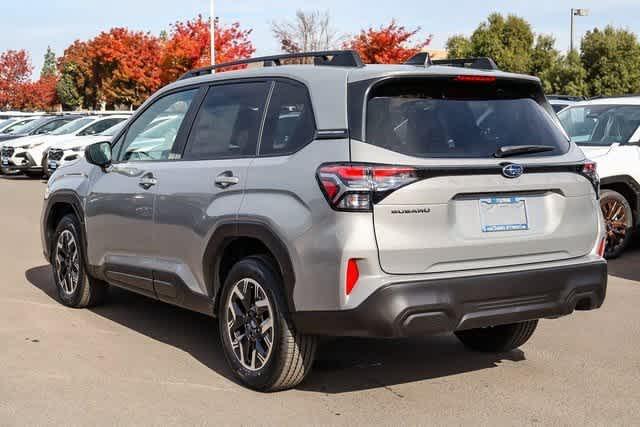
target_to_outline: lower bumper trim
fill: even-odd
[[[575,310],[592,310],[600,307],[605,299],[607,279],[607,263],[603,261],[552,268],[448,279],[394,283],[377,290],[355,309],[338,311],[315,311],[297,312],[292,315],[296,327],[301,333],[317,335],[345,336],[386,337],[421,336],[512,323],[544,318],[554,318],[570,314]]]

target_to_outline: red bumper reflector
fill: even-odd
[[[606,247],[606,238],[602,238],[599,244],[597,249],[597,253],[600,257],[604,257],[604,255]]]
[[[346,295],[350,295],[356,284],[359,278],[359,272],[357,263],[355,259],[349,259],[347,264],[346,279]]]

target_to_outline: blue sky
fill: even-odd
[[[270,21],[292,18],[297,9],[309,10],[317,9],[330,11],[336,28],[347,34],[357,33],[361,28],[380,25],[394,18],[407,27],[421,27],[424,34],[431,33],[435,36],[431,47],[442,48],[450,35],[460,33],[469,35],[490,12],[513,13],[526,18],[533,26],[535,32],[553,34],[557,40],[557,47],[566,51],[569,43],[570,7],[590,8],[592,15],[577,19],[577,36],[589,29],[610,24],[636,30],[640,21],[640,0],[566,0],[506,1],[484,0],[429,1],[407,0],[402,1],[306,0],[216,0],[216,13],[226,24],[237,20],[246,28],[253,28],[253,40],[259,54],[277,53],[278,47],[270,33]],[[157,34],[172,22],[191,18],[200,13],[208,16],[209,0],[26,0],[22,2],[3,0],[0,4],[0,50],[25,48],[30,52],[35,72],[39,72],[47,45],[51,45],[58,55],[75,39],[87,39],[113,26],[124,26]]]

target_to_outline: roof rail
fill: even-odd
[[[364,65],[358,53],[352,50],[334,50],[330,51],[304,52],[275,55],[245,59],[218,64],[189,71],[182,75],[179,80],[195,77],[211,73],[218,69],[258,63],[262,63],[263,67],[276,66],[283,65],[282,61],[308,58],[313,59],[314,65],[321,66],[352,67],[363,67]]]
[[[625,98],[640,97],[640,94],[626,94],[622,95],[611,95],[607,96],[603,95],[599,95],[587,98],[587,100],[603,99],[618,98]]]
[[[549,94],[545,96],[550,100],[556,100],[567,101],[578,102],[587,99],[583,96],[562,95],[558,94]]]
[[[404,63],[407,65],[415,65],[427,67],[433,65],[458,67],[463,68],[469,68],[485,70],[499,70],[499,69],[493,60],[487,57],[463,58],[432,60],[427,52],[420,52]]]

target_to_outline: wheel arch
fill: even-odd
[[[626,175],[617,175],[615,176],[606,177],[601,179],[600,184],[601,189],[606,190],[612,190],[617,192],[624,196],[630,204],[633,216],[633,223],[637,226],[640,219],[640,185],[633,177]]]
[[[220,292],[226,275],[235,262],[247,256],[256,255],[265,255],[272,260],[282,278],[284,286],[283,290],[289,311],[294,312],[293,292],[295,284],[295,275],[291,258],[288,250],[282,239],[278,235],[268,224],[260,221],[241,221],[221,224],[215,231],[209,240],[203,256],[203,273],[208,293],[214,298],[216,313]]]
[[[43,218],[43,228],[45,244],[44,247],[47,260],[51,262],[51,245],[56,226],[63,217],[69,214],[74,214],[78,220],[81,228],[80,233],[81,242],[86,254],[86,237],[84,221],[84,211],[79,196],[74,192],[66,190],[61,190],[50,195],[48,201]]]

